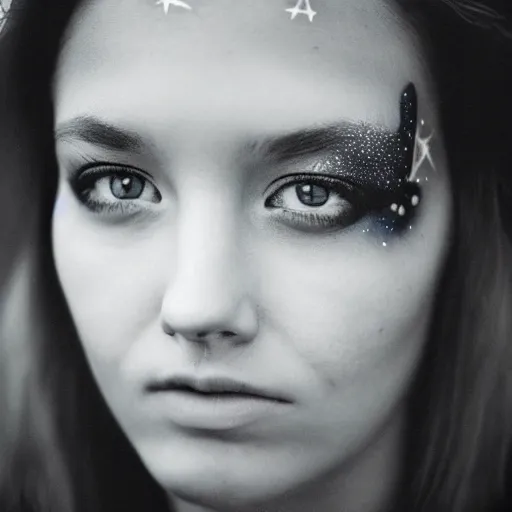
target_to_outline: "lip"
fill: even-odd
[[[199,379],[185,376],[177,376],[161,380],[149,382],[145,391],[164,408],[165,414],[172,422],[186,428],[206,430],[228,430],[242,427],[264,418],[285,412],[293,402],[292,398],[283,393],[228,378],[220,377]]]

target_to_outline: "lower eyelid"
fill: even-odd
[[[317,234],[326,233],[330,233],[336,231],[344,231],[351,228],[359,219],[355,219],[349,215],[341,215],[335,216],[316,213],[308,213],[283,210],[280,215],[281,219],[275,221],[281,223],[297,231],[308,232]]]

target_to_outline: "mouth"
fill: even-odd
[[[288,413],[293,407],[294,399],[278,391],[223,377],[209,378],[196,378],[189,376],[174,376],[166,379],[149,382],[145,389],[150,401],[170,423],[182,429],[198,432],[241,431],[248,428],[254,428],[262,422],[273,422],[275,418]]]
[[[258,387],[228,378],[220,378],[198,379],[182,376],[177,376],[170,378],[152,382],[147,385],[146,391],[150,393],[178,393],[182,395],[188,395],[219,400],[256,399],[288,404],[292,403],[292,399],[279,392]]]

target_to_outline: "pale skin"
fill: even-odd
[[[58,275],[94,376],[112,412],[147,468],[181,512],[231,511],[302,512],[372,512],[388,510],[400,485],[405,397],[425,345],[434,294],[446,255],[450,225],[450,186],[429,75],[411,29],[387,3],[377,1],[327,0],[317,6],[314,21],[285,12],[296,3],[271,0],[190,0],[192,11],[170,6],[168,14],[149,0],[97,0],[85,3],[76,14],[58,63],[54,90],[56,131],[78,116],[93,116],[139,136],[139,148],[109,149],[69,133],[56,139],[60,178],[53,223],[53,245]],[[416,85],[425,132],[435,134],[430,143],[436,170],[425,160],[418,171],[423,193],[420,212],[404,235],[383,237],[363,233],[370,221],[364,219],[346,229],[313,232],[281,222],[279,210],[269,212],[264,199],[268,185],[291,170],[289,166],[263,166],[250,150],[267,138],[326,124],[360,120],[396,131],[400,121],[398,104],[401,92],[410,81]],[[246,428],[221,436],[193,432],[169,422],[165,409],[140,393],[146,379],[184,370],[199,374],[218,373],[284,391],[295,399],[285,413],[268,416]],[[124,214],[91,211],[77,199],[67,177],[92,159],[144,171],[160,194],[161,202],[151,201],[150,193],[130,203],[133,209]],[[116,200],[103,179],[94,196],[110,203]],[[196,332],[234,331],[236,337],[208,336],[198,342]],[[171,325],[176,334],[172,338],[161,325]]]

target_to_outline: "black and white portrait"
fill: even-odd
[[[0,41],[0,512],[504,512],[510,509],[512,414],[512,18],[505,2],[487,0],[14,0],[2,3]]]

